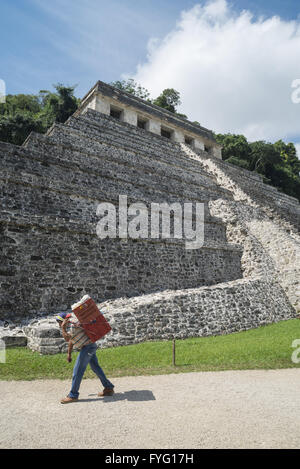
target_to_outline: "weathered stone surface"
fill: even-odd
[[[244,247],[244,252],[242,258],[242,269],[246,278],[257,275],[274,280],[280,284],[296,312],[300,312],[300,238],[299,234],[300,218],[300,206],[297,200],[279,192],[274,188],[265,185],[261,180],[253,178],[252,173],[245,170],[239,171],[234,167],[216,159],[207,158],[197,154],[185,148],[186,152],[194,158],[198,159],[203,167],[209,170],[224,187],[232,190],[234,200],[220,199],[216,201],[211,201],[209,205],[212,214],[220,218],[227,223],[227,237],[232,242],[239,241]]]
[[[54,339],[61,338],[61,334],[59,328],[49,324],[50,325],[28,326],[23,328],[24,332],[26,333],[28,337],[32,338],[36,338],[41,340],[44,339]]]
[[[242,252],[241,248],[227,243],[224,223],[210,215],[207,203],[211,198],[230,193],[217,186],[212,178],[202,169],[188,174],[189,182],[184,181],[184,174],[172,161],[172,148],[168,142],[168,153],[164,154],[163,136],[151,148],[151,141],[144,130],[133,138],[129,130],[133,127],[123,123],[115,124],[111,118],[105,118],[104,134],[111,139],[106,141],[106,164],[101,164],[103,147],[91,137],[98,127],[97,114],[89,111],[83,118],[72,120],[65,126],[54,126],[47,137],[28,139],[25,148],[19,149],[10,145],[3,145],[3,173],[6,183],[3,187],[2,238],[6,251],[6,266],[2,273],[6,287],[3,299],[3,311],[8,313],[16,308],[21,315],[31,311],[64,309],[80,296],[88,292],[99,301],[126,295],[130,296],[166,289],[186,288],[213,284],[241,277],[240,260]],[[116,203],[121,193],[128,193],[128,204],[138,200],[148,205],[152,202],[161,202],[204,201],[206,205],[205,242],[203,249],[192,252],[185,250],[183,242],[162,240],[99,240],[95,232],[97,222],[96,207],[101,200]],[[141,154],[135,163],[143,158],[144,164],[141,168],[129,160],[134,156],[132,145],[139,148]],[[186,156],[175,146],[179,168],[188,168]],[[8,169],[21,163],[22,171],[16,172]],[[126,150],[113,144],[112,134]],[[110,159],[120,165],[110,169]],[[157,165],[162,165],[163,160],[164,164],[158,176]],[[141,144],[144,138],[147,143],[148,150]],[[74,127],[78,120],[80,124],[78,132]],[[20,286],[17,292],[14,287],[17,281]],[[13,258],[9,255],[13,244]],[[86,155],[92,151],[94,156]],[[194,167],[201,168],[197,162]]]
[[[34,339],[30,338],[27,345],[31,350],[39,352],[41,354],[49,354],[66,353],[68,348],[68,346],[64,339],[60,339],[52,340],[54,339],[49,339],[46,341],[32,340]]]
[[[127,299],[110,300],[99,305],[99,307],[112,326],[112,332],[99,342],[100,346],[124,345],[130,343],[135,343],[147,340],[194,337],[223,334],[240,331],[295,317],[295,312],[279,285],[270,281],[257,278],[232,281],[215,286],[173,291],[169,291]]]
[[[27,346],[28,340],[26,336],[26,335],[19,334],[13,335],[15,334],[7,335],[3,334],[5,335],[0,335],[0,339],[5,343],[5,347],[7,348],[12,347],[22,347]]]
[[[279,321],[295,317],[295,310],[290,304],[280,285],[269,280],[258,278],[251,278],[232,281],[215,286],[173,291],[167,290],[158,293],[129,298],[122,298],[103,302],[98,305],[113,330],[96,344],[101,348],[142,342],[147,340],[167,340],[175,338],[197,337],[230,333],[246,330]],[[28,337],[28,347],[43,354],[66,352],[68,346],[62,337],[58,325],[54,323],[52,315],[22,329]]]
[[[31,134],[22,148],[0,142],[0,197],[1,201],[0,230],[1,255],[0,282],[1,318],[17,323],[0,324],[0,336],[27,337],[29,347],[42,353],[55,353],[65,350],[66,346],[53,317],[55,312],[68,309],[86,293],[99,302],[113,328],[112,332],[100,342],[100,346],[121,345],[140,341],[227,333],[242,330],[295,316],[300,307],[299,276],[300,210],[298,201],[263,183],[261,176],[233,166],[200,150],[195,151],[185,144],[173,141],[89,109],[82,115],[71,117],[65,125],[55,124],[46,135]],[[97,205],[104,201],[117,205],[120,194],[128,195],[128,204],[141,201],[149,209],[151,202],[203,202],[205,207],[205,240],[202,249],[186,250],[183,240],[142,239],[138,240],[100,239],[96,236]]]

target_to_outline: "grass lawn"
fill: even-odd
[[[291,356],[295,348],[291,347],[293,341],[300,338],[300,322],[297,318],[247,331],[226,335],[176,340],[176,366],[172,366],[172,341],[166,341],[148,342],[134,345],[110,348],[97,351],[99,361],[108,377],[176,373],[199,371],[206,371],[258,369],[300,368],[300,364],[293,363]],[[41,355],[26,348],[7,348],[6,353],[6,363],[0,363],[0,380],[66,379],[70,379],[77,354],[73,352],[73,361],[69,364],[66,359],[66,354],[48,355]],[[95,376],[89,367],[84,375],[87,379]],[[300,343],[298,356],[300,361]]]

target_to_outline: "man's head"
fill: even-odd
[[[59,327],[61,327],[63,323],[64,320],[72,316],[71,315],[70,313],[66,313],[62,312],[62,313],[57,314],[55,318],[59,325]]]

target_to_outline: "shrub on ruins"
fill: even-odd
[[[164,90],[158,97],[152,100],[150,98],[150,94],[148,90],[140,85],[134,79],[130,78],[126,80],[118,80],[110,83],[110,85],[121,90],[134,95],[147,101],[171,112],[184,119],[188,119],[186,115],[176,111],[177,106],[181,104],[180,97],[180,93],[172,88],[168,88]]]
[[[243,161],[245,163],[237,164],[240,166],[250,166],[250,160],[251,148],[246,138],[242,135],[229,134],[216,134],[215,137],[217,142],[222,145],[222,156],[223,160],[227,160],[231,159],[232,164]]]
[[[261,141],[250,143],[251,149],[252,166],[249,168],[260,173],[270,181],[270,184],[287,194],[295,197],[300,200],[300,178],[299,173],[300,167],[300,163],[296,155],[296,150],[293,143],[285,144],[281,141],[275,142],[274,144]],[[282,151],[286,148],[287,152]],[[297,158],[296,162],[294,158]]]
[[[300,161],[297,157],[296,149],[293,143],[286,144],[281,139],[273,144],[265,141],[257,141],[249,143],[244,135],[224,134],[216,134],[215,137],[217,142],[223,146],[222,151],[222,158],[230,163],[251,171],[255,171],[261,174],[265,182],[277,188],[287,194],[300,199]]]
[[[75,86],[67,87],[59,83],[53,86],[57,92],[52,92],[45,90],[41,90],[39,94],[39,98],[41,103],[41,110],[39,114],[38,113],[38,118],[43,120],[46,129],[55,122],[64,123],[77,109],[79,105],[80,101],[74,96],[74,92]]]
[[[163,90],[163,91],[157,98],[153,100],[153,104],[154,104],[169,111],[173,113],[176,113],[176,108],[181,104],[180,97],[180,93],[174,89],[172,88],[168,88]]]
[[[278,141],[274,143],[274,148],[280,153],[281,157],[281,158],[284,163],[290,170],[293,175],[298,176],[299,176],[300,170],[300,161],[298,157],[297,156],[297,152],[294,144],[292,143],[285,144],[282,140]]]
[[[45,133],[50,126],[55,122],[65,122],[69,116],[75,112],[79,105],[79,101],[74,95],[74,91],[75,87],[67,87],[61,84],[58,84],[54,86],[56,92],[43,90],[37,95],[27,95],[23,94],[11,95],[7,95],[5,103],[0,104],[0,140],[18,145],[22,144],[31,131]]]
[[[110,85],[121,90],[134,95],[142,99],[149,101],[150,94],[148,90],[140,85],[140,84],[136,83],[134,79],[130,78],[126,80],[117,80],[113,82],[110,83]]]
[[[43,126],[41,121],[36,117],[40,110],[40,104],[38,96],[32,95],[19,94],[17,95],[8,95],[6,98],[6,102],[0,105],[0,140],[20,145],[22,144],[31,131],[43,131]]]
[[[10,116],[4,115],[0,115],[0,141],[8,142],[17,145],[21,145],[32,131],[41,132],[45,132],[42,122],[29,113],[16,112],[16,113]]]
[[[239,158],[235,156],[230,156],[226,161],[229,163],[233,164],[242,168],[249,170],[249,163],[247,160],[240,158]]]

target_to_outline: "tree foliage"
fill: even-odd
[[[59,83],[54,86],[55,91],[42,90],[36,95],[28,94],[7,95],[5,103],[0,104],[0,141],[4,141],[19,145],[23,143],[31,131],[44,133],[55,122],[65,122],[76,110],[81,102],[74,95],[75,86],[65,86]],[[281,139],[273,144],[263,141],[248,142],[245,136],[232,134],[215,134],[216,141],[223,146],[222,153],[223,159],[230,163],[251,171],[255,171],[263,175],[264,181],[276,187],[287,194],[300,199],[300,161],[297,156],[296,149],[293,143],[284,143]],[[181,104],[180,93],[172,88],[167,88],[155,99],[151,101],[149,97],[151,93],[131,79],[112,82],[111,85],[146,100],[171,112],[183,118],[188,117],[177,112],[177,107]],[[197,121],[193,123],[200,125]]]
[[[59,83],[60,84],[54,85],[56,93],[51,92],[47,91],[40,91],[40,98],[42,103],[42,107],[41,116],[43,116],[51,121],[56,122],[63,123],[75,112],[79,105],[79,101],[74,95],[74,91],[75,87],[67,87]]]
[[[295,197],[300,200],[300,161],[297,157],[295,145],[292,143],[285,144],[281,139],[273,144],[265,141],[257,141],[249,143],[243,135],[225,134],[216,134],[215,139],[223,146],[222,153],[222,158],[228,162],[249,170],[258,172],[263,175],[265,181],[287,194]]]
[[[172,88],[168,88],[162,91],[162,93],[156,98],[152,100],[150,98],[150,92],[139,84],[135,82],[133,78],[130,78],[126,80],[118,80],[110,83],[110,85],[115,87],[126,92],[134,95],[147,101],[171,112],[182,118],[187,119],[187,115],[176,112],[176,108],[181,104],[180,97],[180,93]]]
[[[180,93],[172,88],[167,88],[155,99],[153,100],[153,104],[154,104],[167,110],[173,113],[176,113],[176,108],[181,104],[180,97]]]
[[[136,83],[134,79],[130,78],[126,80],[118,80],[110,83],[111,85],[112,86],[126,92],[134,95],[140,98],[145,100],[149,100],[150,94],[148,90],[140,85],[140,84]]]
[[[27,95],[23,94],[11,95],[7,95],[5,103],[0,104],[0,140],[16,144],[21,145],[30,133],[31,131],[35,131],[43,133],[55,122],[64,122],[75,112],[79,105],[79,101],[74,95],[74,91],[75,87],[67,87],[61,84],[54,85],[56,92],[44,90],[40,91],[38,95]]]

